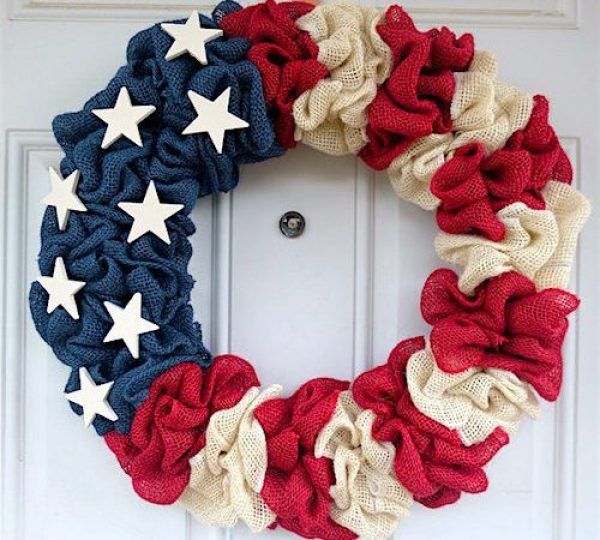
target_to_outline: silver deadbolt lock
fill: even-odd
[[[305,218],[298,211],[289,211],[281,216],[279,223],[279,227],[282,234],[288,238],[295,238],[301,235],[305,228]]]

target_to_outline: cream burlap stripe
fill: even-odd
[[[470,295],[478,285],[487,279],[508,271],[516,271],[533,280],[539,290],[551,287],[567,288],[578,235],[590,211],[590,205],[583,195],[570,185],[551,180],[542,192],[547,204],[547,210],[534,210],[521,203],[514,203],[499,211],[496,216],[506,227],[505,239],[497,243],[477,235],[455,235],[442,232],[436,237],[435,248],[441,258],[463,268],[459,281],[459,290]]]
[[[392,186],[397,195],[406,200],[415,204],[428,211],[434,211],[441,201],[430,191],[430,182],[437,170],[445,163],[449,156],[449,150],[453,140],[453,133],[433,134],[420,139],[406,151],[392,161],[387,171]]]
[[[353,400],[350,391],[341,393],[333,416],[320,432],[315,445],[315,456],[331,458],[334,464],[335,483],[331,488],[333,503],[330,514],[333,520],[367,540],[380,540],[391,536],[398,522],[408,515],[408,510],[412,503],[412,496],[396,479],[393,465],[395,450],[391,443],[382,443],[374,440],[371,431],[375,416],[372,411],[361,409]]]
[[[378,87],[389,75],[391,67],[391,51],[375,29],[383,14],[373,8],[363,7],[350,3],[319,5],[309,13],[296,21],[297,26],[308,33],[319,46],[318,60],[330,70],[330,76],[320,82],[313,88],[303,93],[294,104],[293,112],[296,125],[295,139],[330,155],[356,154],[366,143],[367,107],[373,101]]]
[[[575,254],[579,234],[591,211],[590,203],[579,191],[570,185],[552,180],[543,190],[543,195],[548,209],[554,214],[559,230],[558,244],[551,257],[536,274],[534,280],[539,289],[551,288],[553,287],[566,289],[569,283],[571,270]]]
[[[484,51],[477,51],[467,72],[456,72],[456,89],[451,106],[451,113],[455,137],[450,149],[452,150],[471,142],[478,142],[483,144],[488,154],[502,147],[513,133],[525,127],[531,115],[533,107],[533,97],[517,88],[498,80],[497,62],[493,55]]]
[[[558,246],[559,238],[558,224],[551,210],[534,210],[519,202],[509,205],[497,213],[497,217],[505,226],[505,236],[502,241],[494,242],[482,236],[474,235],[439,233],[435,240],[435,248],[441,258],[463,268],[459,281],[459,289],[466,294],[472,294],[477,286],[487,279],[508,271],[514,270],[532,279],[550,258]]]
[[[406,375],[409,390],[413,402],[422,413],[451,429],[457,430],[464,444],[468,446],[482,441],[498,427],[505,429],[509,434],[515,432],[524,413],[537,420],[540,413],[537,401],[529,386],[512,373],[502,370],[473,368],[457,374],[446,373],[438,367],[431,349],[428,347],[412,355],[408,362]]]
[[[179,500],[200,521],[210,525],[225,527],[232,527],[241,519],[253,532],[264,530],[277,518],[260,496],[268,462],[265,436],[260,424],[253,416],[254,410],[262,403],[279,395],[281,387],[273,385],[261,392],[258,388],[251,388],[235,407],[216,412],[211,416],[206,434],[206,445],[191,461],[191,476],[189,484]]]

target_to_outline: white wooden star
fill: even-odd
[[[66,271],[63,258],[59,257],[55,260],[53,277],[45,276],[40,277],[38,281],[49,294],[49,298],[47,308],[47,313],[52,313],[58,306],[62,306],[73,319],[79,319],[79,315],[77,305],[75,299],[75,294],[85,286],[87,282],[69,280]]]
[[[127,239],[129,244],[148,232],[152,233],[168,244],[170,244],[170,240],[165,221],[184,207],[182,204],[176,204],[160,203],[154,182],[150,180],[143,202],[124,202],[118,203],[118,207],[134,218],[134,221]]]
[[[108,402],[107,397],[115,381],[112,381],[97,385],[85,367],[79,367],[80,390],[74,391],[64,395],[70,401],[79,405],[83,408],[83,417],[85,427],[89,427],[92,423],[97,415],[102,416],[112,421],[116,421],[118,417]]]
[[[140,123],[154,112],[157,109],[152,105],[132,105],[130,94],[126,87],[121,87],[114,108],[97,109],[93,109],[92,113],[98,117],[108,125],[101,145],[102,149],[106,149],[123,135],[138,146],[142,147],[142,141],[138,125]]]
[[[203,65],[208,65],[205,47],[205,44],[221,36],[224,32],[219,29],[210,29],[201,27],[200,18],[197,11],[193,11],[185,23],[165,23],[161,24],[162,30],[169,34],[175,40],[164,57],[169,61],[178,57],[187,52]]]
[[[66,229],[70,211],[86,212],[87,208],[78,197],[76,192],[80,174],[78,170],[73,171],[65,180],[53,167],[49,167],[51,183],[51,192],[42,199],[42,203],[48,206],[55,206],[58,224],[61,231]]]
[[[231,88],[227,87],[213,102],[203,96],[193,91],[188,91],[188,96],[191,101],[198,116],[186,127],[182,133],[184,135],[199,133],[208,133],[218,153],[222,153],[225,132],[229,130],[248,128],[250,126],[247,122],[228,111]]]
[[[102,342],[110,342],[122,339],[132,355],[135,359],[139,358],[139,335],[157,330],[159,326],[141,317],[142,301],[142,296],[139,292],[134,294],[130,300],[124,308],[107,301],[103,303],[114,323]]]

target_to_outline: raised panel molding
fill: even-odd
[[[29,315],[26,299],[27,291],[26,275],[27,261],[27,210],[28,170],[31,152],[58,150],[50,131],[32,131],[10,130],[6,132],[6,146],[4,180],[0,187],[1,200],[12,202],[6,205],[3,223],[2,253],[7,254],[0,269],[0,281],[3,285],[0,336],[1,349],[0,380],[1,427],[0,440],[0,476],[2,480],[0,537],[9,540],[22,538],[25,445],[23,440],[24,426],[24,389],[25,337],[26,319]]]
[[[375,224],[374,220],[375,204],[375,173],[369,169],[357,159],[355,174],[354,241],[354,306],[353,329],[353,378],[373,367],[374,357],[373,341],[374,321],[374,248]]]
[[[579,310],[571,316],[570,325],[563,348],[565,361],[563,386],[560,399],[556,402],[554,447],[555,475],[553,486],[553,539],[566,540],[576,537],[575,508],[577,490],[576,461],[576,451],[578,435],[577,428],[577,395],[580,382],[579,375],[580,358],[579,333]],[[579,137],[560,136],[560,142],[572,163],[574,174],[574,186],[581,190],[580,161],[581,142]],[[569,288],[576,295],[580,296],[580,265],[578,252],[573,263]]]
[[[483,0],[475,2],[453,2],[445,0],[432,0],[425,2],[414,0],[405,0],[403,4],[419,24],[428,25],[463,25],[471,27],[542,28],[574,29],[578,27],[578,0],[535,0],[526,2]],[[79,21],[83,20],[106,21],[132,20],[137,21],[152,21],[186,14],[193,9],[209,11],[216,2],[197,3],[192,0],[181,0],[171,3],[159,0],[118,2],[114,0],[10,0],[9,16],[10,20],[42,20]],[[384,1],[368,0],[361,3],[384,7],[392,3]]]
[[[444,24],[456,26],[515,28],[529,29],[534,28],[567,29],[574,29],[578,27],[578,6],[579,0],[535,0],[526,2],[511,0],[448,1],[444,0],[431,0],[427,2],[416,0],[404,0],[401,4],[415,20],[418,24],[438,26]],[[375,6],[380,7],[388,5],[393,2],[373,0]]]
[[[20,21],[42,20],[47,21],[103,21],[107,22],[130,21],[146,21],[153,22],[158,20],[183,16],[188,16],[190,11],[195,9],[204,12],[209,12],[217,2],[194,2],[193,0],[173,2],[163,1],[148,1],[144,2],[128,1],[120,2],[114,1],[91,1],[83,0],[79,1],[33,0],[11,0],[9,11],[9,19]]]

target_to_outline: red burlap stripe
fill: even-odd
[[[450,107],[455,90],[454,72],[468,70],[474,53],[474,42],[471,34],[465,34],[458,38],[446,27],[422,32],[417,29],[408,14],[399,6],[391,6],[386,12],[384,21],[376,28],[393,53],[393,70],[388,80],[380,87],[374,100],[369,107],[367,133],[369,142],[359,154],[368,165],[377,170],[386,169],[392,161],[418,139],[433,133],[445,133],[452,130]]]
[[[329,491],[334,482],[333,465],[331,459],[314,457],[314,447],[317,436],[333,415],[339,394],[349,387],[349,383],[329,378],[312,379],[299,388],[291,397],[274,399],[262,404],[254,413],[263,428],[267,439],[268,467],[261,496],[277,516],[276,524],[307,538],[319,538],[325,540],[349,540],[357,537],[354,533],[332,521],[329,514],[332,501]]]
[[[255,64],[262,76],[266,103],[274,115],[276,135],[284,148],[295,148],[293,109],[294,101],[304,92],[314,87],[318,82],[330,73],[324,65],[317,61],[318,47],[306,32],[299,30],[295,24],[295,20],[313,9],[314,5],[302,2],[291,2],[277,3],[273,0],[268,0],[264,3],[251,6],[227,15],[221,22],[221,26],[228,37],[242,37],[251,41],[252,45],[248,54],[248,59]]]
[[[531,384],[543,398],[552,401],[557,399],[561,387],[563,370],[562,345],[568,326],[567,316],[579,306],[579,300],[575,295],[560,289],[547,289],[537,292],[533,282],[524,276],[515,272],[507,272],[482,283],[471,298],[463,293],[457,287],[458,276],[451,270],[441,269],[433,272],[427,280],[422,291],[421,309],[424,320],[433,326],[430,339],[432,350],[440,368],[451,373],[461,372],[471,367],[497,368],[509,371]]]

